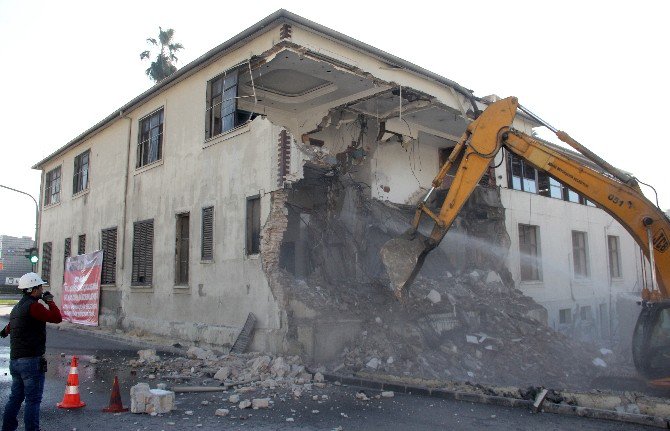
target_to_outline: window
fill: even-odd
[[[246,219],[246,254],[248,255],[260,253],[260,197],[247,198]]]
[[[593,321],[592,307],[590,306],[583,306],[581,307],[580,308],[580,318],[582,321],[586,321],[590,322]]]
[[[138,168],[157,161],[162,158],[162,142],[164,115],[163,107],[157,111],[140,120],[138,145],[137,150],[137,160],[136,167]]]
[[[539,226],[518,224],[519,234],[520,261],[521,267],[520,275],[522,281],[534,281],[541,280],[541,265],[539,239]]]
[[[621,259],[619,241],[619,236],[607,236],[608,244],[609,268],[611,278],[622,278],[621,263]]]
[[[113,227],[101,231],[103,258],[101,277],[101,284],[106,284],[108,285],[115,284],[117,244],[117,228]]]
[[[238,71],[234,70],[226,73],[215,78],[208,82],[206,100],[206,117],[205,134],[206,138],[210,138],[230,130],[254,118],[255,114],[238,109]]]
[[[574,274],[576,278],[587,278],[589,274],[588,249],[587,236],[586,232],[572,231],[572,240],[573,256]]]
[[[533,193],[537,193],[537,170],[528,163],[517,156],[508,152],[508,172],[510,172],[509,179],[509,187],[514,189]]]
[[[134,223],[133,230],[132,268],[131,279],[131,285],[136,286],[150,286],[152,283],[153,257],[153,236],[154,228],[153,219]]]
[[[60,166],[46,173],[45,184],[44,201],[44,205],[48,205],[57,203],[60,201],[61,175],[61,170]]]
[[[202,217],[201,240],[201,260],[213,260],[213,218],[214,206],[208,207],[202,209]]]
[[[175,285],[188,285],[189,255],[189,213],[177,214],[176,227],[175,265]]]
[[[80,192],[88,188],[88,174],[89,166],[90,150],[88,150],[75,157],[74,162],[73,189],[73,194]]]
[[[572,322],[572,316],[571,309],[567,308],[569,309],[560,309],[559,312],[559,323],[562,324],[571,324]]]
[[[44,242],[42,248],[42,278],[48,285],[50,280],[50,276],[52,247],[52,242]]]
[[[87,235],[83,234],[78,236],[78,255],[82,255],[85,254],[86,246],[86,236]]]
[[[67,257],[68,259],[71,255],[71,238],[66,238],[64,241],[64,248],[63,269],[63,282],[65,273]]]

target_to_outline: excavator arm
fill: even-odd
[[[670,387],[670,330],[670,222],[663,212],[644,196],[634,178],[613,167],[563,132],[555,129],[519,105],[516,98],[512,97],[491,104],[478,118],[470,124],[433,181],[431,189],[418,206],[410,229],[401,236],[388,241],[381,249],[381,256],[392,284],[395,296],[400,299],[419,271],[427,254],[439,244],[495,157],[503,147],[587,198],[613,217],[628,231],[644,252],[652,267],[651,289],[645,287],[642,292],[642,309],[633,334],[633,360],[639,372],[647,377],[657,379],[650,381],[651,385]],[[564,142],[570,145],[596,164],[604,173],[549,147],[545,144],[513,128],[512,123],[519,108],[551,129]],[[438,214],[428,209],[427,202],[432,192],[441,186],[446,175],[459,160],[455,176]],[[429,237],[418,232],[421,220],[425,215],[435,222]]]

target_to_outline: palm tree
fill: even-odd
[[[176,71],[177,67],[174,65],[178,60],[175,54],[179,50],[183,49],[183,45],[179,43],[171,43],[175,32],[172,28],[164,30],[159,26],[159,34],[158,41],[153,38],[147,38],[147,42],[153,46],[160,49],[154,61],[152,61],[150,67],[145,72],[156,83],[166,78]],[[141,60],[150,59],[151,54],[151,50],[146,50],[140,54]]]

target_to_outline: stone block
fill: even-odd
[[[265,409],[269,408],[269,398],[260,398],[256,399],[252,399],[252,408],[255,409]]]
[[[137,413],[160,414],[167,413],[174,409],[175,397],[175,392],[159,389],[150,389],[149,385],[145,383],[140,383],[130,388],[131,398],[131,413]]]

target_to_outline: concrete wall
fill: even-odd
[[[639,291],[641,287],[641,273],[639,261],[639,248],[621,225],[600,209],[510,189],[502,189],[501,198],[506,210],[506,224],[511,240],[509,266],[518,288],[548,309],[549,325],[556,329],[575,334],[586,331],[590,337],[616,335],[616,298],[624,292]],[[531,224],[539,227],[542,281],[522,281],[520,275],[519,235],[518,224]],[[589,278],[575,278],[573,267],[572,230],[586,232],[588,241]],[[622,278],[611,278],[609,269],[607,235],[619,236]],[[560,325],[559,318],[559,309],[571,309],[572,325]],[[593,325],[581,321],[580,307],[590,306],[593,318]]]

